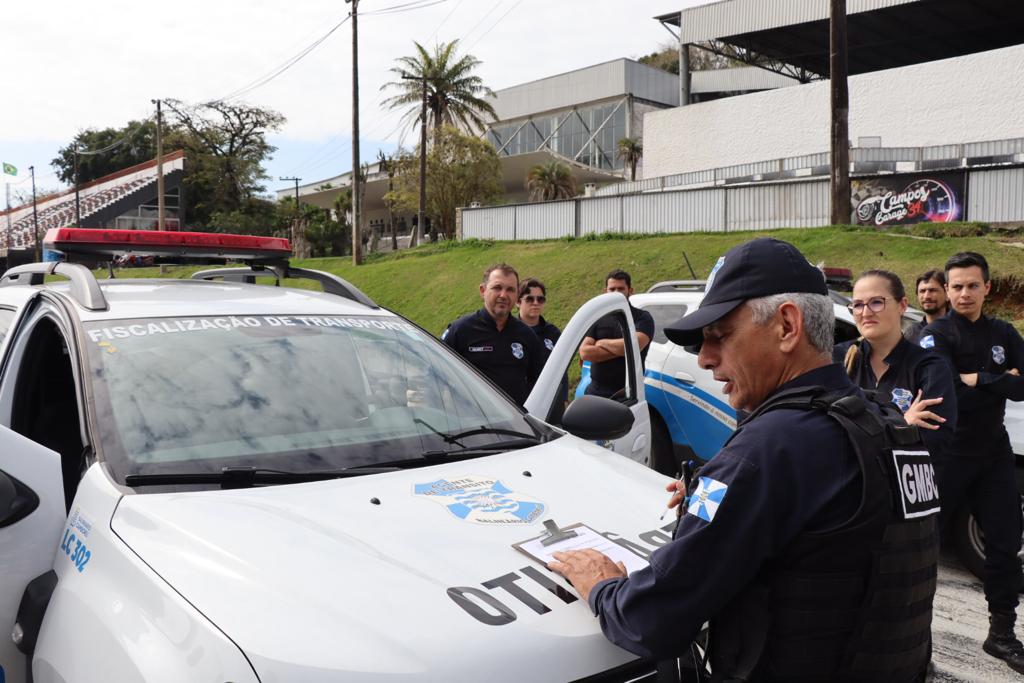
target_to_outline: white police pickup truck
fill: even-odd
[[[649,429],[640,376],[633,377],[631,407],[600,399],[573,402],[557,429],[516,407],[477,372],[416,325],[377,306],[359,290],[333,275],[288,267],[286,241],[221,235],[62,229],[47,235],[48,247],[59,251],[108,250],[246,259],[251,267],[202,271],[192,280],[97,280],[84,266],[68,263],[31,264],[9,270],[0,280],[0,628],[0,682],[264,681],[608,681],[653,680],[653,667],[606,641],[589,610],[564,581],[510,546],[543,533],[545,520],[586,523],[642,556],[670,539],[659,518],[665,477],[592,441],[615,443],[642,461]],[[552,358],[568,362],[586,329],[603,315],[620,316],[633,336],[625,299],[605,294],[587,303],[570,322]],[[550,363],[527,404],[544,416],[557,406],[561,369]],[[254,284],[257,276],[314,278],[325,293]]]

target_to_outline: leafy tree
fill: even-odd
[[[725,56],[716,54],[690,44],[689,49],[690,71],[712,70],[739,67],[747,65],[738,59],[739,52],[729,46],[724,48],[736,53],[732,56]],[[658,50],[639,58],[638,62],[678,75],[679,71],[678,46],[675,42],[665,42],[659,46]]]
[[[619,140],[617,144],[617,149],[618,157],[630,168],[630,180],[635,182],[636,176],[636,168],[639,161],[642,156],[643,151],[641,142],[633,138],[626,137]]]
[[[217,232],[266,236],[287,236],[287,223],[282,221],[275,203],[258,197],[253,197],[244,201],[240,208],[230,211],[216,211],[210,216],[209,225],[205,226],[208,230]]]
[[[482,63],[469,53],[460,57],[455,56],[458,40],[434,46],[433,54],[415,41],[416,55],[397,58],[397,65],[390,70],[399,80],[384,84],[381,89],[394,89],[399,93],[384,100],[383,104],[391,109],[407,109],[402,118],[404,127],[413,125],[420,115],[422,99],[422,77],[427,79],[427,106],[428,120],[436,134],[443,125],[454,126],[459,123],[463,129],[469,131],[482,130],[486,122],[485,115],[493,120],[497,116],[492,106],[484,97],[494,97],[494,92],[483,84],[483,80],[472,72]],[[416,79],[402,79],[412,75]]]
[[[576,180],[568,166],[560,162],[552,160],[543,164],[538,164],[530,169],[526,178],[525,187],[528,191],[530,201],[543,201],[572,198],[577,195],[577,187]]]
[[[188,170],[183,183],[190,198],[191,219],[205,226],[215,211],[226,212],[241,210],[249,199],[266,189],[260,182],[268,177],[260,164],[276,149],[266,141],[266,132],[279,130],[286,119],[278,112],[241,103],[213,102],[190,106],[178,100],[165,100],[175,125],[167,139],[171,146],[184,148]]]
[[[238,103],[214,102],[191,106],[177,100],[164,100],[168,110],[164,125],[164,151],[183,149],[186,155],[185,174],[182,182],[186,192],[189,224],[205,228],[250,225],[256,230],[266,218],[266,207],[255,200],[265,188],[260,182],[267,178],[260,164],[276,149],[265,140],[267,132],[280,129],[284,122],[283,116],[272,110]],[[91,151],[106,150],[100,154],[79,154],[79,182],[84,183],[133,165],[154,159],[156,155],[155,121],[129,122],[125,127],[83,131],[68,145],[60,149],[52,163],[63,182],[74,183],[74,146]]]
[[[131,121],[122,128],[89,129],[79,132],[70,144],[60,149],[51,163],[61,181],[69,185],[75,183],[75,148],[79,151],[78,183],[86,183],[122,169],[154,159],[156,155],[156,128],[155,121],[148,119],[143,121]],[[109,151],[97,154],[101,150]]]
[[[474,202],[492,203],[503,194],[500,164],[496,151],[491,144],[474,136],[464,134],[451,126],[443,126],[435,132],[433,143],[427,154],[426,208],[434,226],[448,239],[454,235],[456,209]],[[399,154],[394,162],[394,189],[385,195],[385,201],[393,201],[396,207],[412,212],[418,210],[419,190],[419,160],[418,149],[412,152]]]

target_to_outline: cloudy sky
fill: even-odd
[[[38,187],[50,189],[60,186],[49,164],[58,150],[83,128],[121,127],[128,121],[153,114],[152,98],[174,98],[195,102],[224,97],[271,74],[323,36],[349,13],[344,0],[179,0],[173,4],[119,0],[88,3],[58,1],[6,3],[0,25],[0,76],[5,84],[0,109],[0,159],[19,168],[19,176],[2,180],[24,183],[30,165],[36,165]],[[458,38],[463,48],[483,61],[479,73],[490,88],[497,89],[613,59],[647,54],[673,38],[653,17],[702,3],[708,0],[359,0],[361,131],[363,160],[374,158],[378,149],[393,150],[401,134],[396,128],[399,114],[381,109],[381,85],[391,79],[388,71],[397,56],[411,54],[414,39],[426,45]],[[351,168],[351,27],[346,22],[303,58],[274,79],[245,93],[242,100],[280,111],[288,123],[270,138],[278,150],[267,166],[270,191],[288,184],[277,181],[278,176],[301,176],[303,184],[330,177]],[[378,10],[430,2],[429,6],[372,14]]]

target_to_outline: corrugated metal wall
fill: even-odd
[[[464,209],[462,213],[462,224],[463,238],[472,238],[502,240],[510,240],[515,239],[515,228],[516,206],[500,206],[475,209]]]
[[[547,239],[604,232],[659,233],[739,231],[823,226],[830,222],[828,180],[820,179],[653,192],[512,206],[462,210],[463,236],[498,240],[521,239]],[[1024,221],[1024,167],[968,172],[968,202],[965,219],[992,222]]]
[[[811,227],[829,224],[828,197],[828,181],[811,181],[781,184],[754,185],[730,188],[727,200],[727,231],[772,229],[786,227]]]
[[[970,220],[993,222],[1024,221],[1024,168],[1017,168],[972,172],[968,176],[968,203],[966,216]]]
[[[580,235],[593,233],[622,232],[622,197],[608,197],[606,198],[592,198],[580,200]]]
[[[698,190],[631,195],[623,197],[623,228],[625,232],[642,233],[711,231],[721,230],[724,223],[726,194],[727,190],[721,189]]]
[[[555,201],[516,205],[515,228],[515,239],[550,239],[573,235],[575,228],[575,200]]]

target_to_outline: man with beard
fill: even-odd
[[[919,344],[924,328],[939,318],[946,315],[949,309],[947,294],[945,290],[946,283],[945,272],[936,269],[927,271],[916,279],[916,291],[918,302],[925,315],[925,320],[914,324],[903,334],[909,342],[915,345]]]
[[[452,322],[442,335],[441,340],[479,370],[519,405],[523,405],[541,372],[546,358],[543,347],[538,337],[529,326],[510,314],[517,299],[519,284],[518,272],[511,266],[502,262],[485,269],[479,289],[483,307]]]

